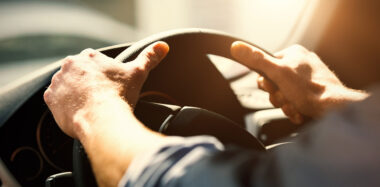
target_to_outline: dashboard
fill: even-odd
[[[2,160],[14,176],[22,185],[29,186],[39,186],[48,177],[53,174],[65,171],[72,171],[72,150],[73,140],[60,131],[47,107],[44,103],[42,97],[44,89],[41,89],[22,106],[0,129],[0,143],[1,151],[0,155]]]
[[[45,180],[51,175],[72,170],[73,156],[73,139],[63,133],[57,125],[51,113],[44,102],[42,97],[45,86],[25,102],[22,106],[0,129],[0,145],[1,149],[0,156],[7,167],[17,180],[24,186],[42,186]],[[178,104],[174,98],[164,93],[156,91],[149,91],[141,94],[141,98],[145,100],[174,104]],[[145,123],[152,123],[152,119],[143,121]]]

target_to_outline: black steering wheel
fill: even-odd
[[[246,111],[240,105],[226,81],[222,81],[223,78],[211,63],[206,64],[207,54],[212,54],[232,59],[230,52],[230,47],[233,42],[238,40],[245,41],[218,31],[199,29],[181,29],[157,34],[137,42],[132,45],[117,55],[116,59],[125,62],[133,60],[147,46],[157,41],[164,41],[170,45],[170,51],[168,55],[158,67],[150,73],[149,77],[144,86],[143,91],[147,87],[156,90],[162,90],[170,95],[177,95],[181,101],[182,106],[178,106],[140,101],[137,105],[135,111],[136,116],[145,124],[152,129],[168,135],[188,136],[199,135],[211,135],[217,137],[224,145],[231,144],[260,151],[265,151],[264,146],[253,136],[244,130],[238,123],[242,123],[242,117]],[[86,154],[78,141],[74,143],[73,154],[73,168],[74,182],[76,186],[92,186],[96,185]],[[194,90],[193,84],[200,84],[202,80],[210,76],[215,76],[212,82],[208,85],[198,86],[195,94],[193,94]],[[174,79],[181,77],[177,87],[165,84],[170,79]],[[214,95],[207,97],[209,89],[213,89]],[[189,71],[195,74],[189,77],[184,77]],[[196,70],[200,67],[208,69],[204,71]],[[198,107],[189,107],[185,105],[196,106]],[[244,41],[252,45],[257,46],[249,42]],[[163,73],[168,76],[162,77]]]

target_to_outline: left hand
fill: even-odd
[[[116,101],[117,103],[124,102],[132,114],[133,108],[137,102],[141,88],[147,77],[149,72],[165,57],[168,52],[169,48],[167,44],[163,42],[157,42],[148,47],[133,61],[124,64],[112,59],[93,49],[86,49],[79,54],[74,56],[70,56],[63,59],[61,68],[53,77],[50,85],[44,93],[44,99],[52,113],[58,125],[65,133],[74,138],[78,138],[82,123],[78,123],[78,114],[84,114],[92,108],[99,106],[102,102]]]

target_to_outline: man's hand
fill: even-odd
[[[299,45],[295,45],[285,49],[275,54],[275,58],[269,55],[257,48],[243,42],[234,42],[231,47],[231,54],[235,59],[252,70],[257,70],[264,73],[267,77],[260,76],[257,80],[259,87],[270,94],[270,100],[273,105],[282,109],[285,114],[295,123],[300,124],[303,120],[303,115],[311,117],[316,117],[320,116],[330,109],[344,104],[348,102],[361,100],[367,97],[366,93],[345,87],[335,75],[319,58],[316,54],[311,52]]]
[[[124,64],[106,56],[95,50],[91,49],[86,49],[79,54],[74,56],[70,56],[63,59],[61,69],[52,78],[51,84],[45,92],[44,97],[45,101],[52,112],[55,119],[59,126],[65,133],[74,138],[79,138],[77,133],[82,131],[76,125],[78,121],[76,116],[85,110],[108,100],[124,100],[128,105],[131,112],[138,99],[141,88],[147,77],[150,70],[152,69],[164,58],[168,51],[168,46],[163,41],[150,46],[139,55],[136,60]]]
[[[79,139],[83,145],[88,155],[99,186],[116,186],[129,165],[132,159],[137,155],[156,146],[165,139],[164,136],[149,130],[137,120],[133,113],[133,108],[138,99],[141,88],[148,75],[149,71],[153,68],[165,57],[169,49],[167,43],[159,42],[148,46],[134,61],[123,64],[96,51],[91,49],[85,50],[78,55],[65,58],[62,62],[61,70],[56,73],[52,79],[51,84],[45,92],[44,98],[56,121],[60,128],[71,137]]]

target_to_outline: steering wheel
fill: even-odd
[[[125,62],[133,60],[147,46],[157,41],[164,41],[170,45],[170,51],[167,56],[156,69],[152,70],[143,88],[147,87],[159,90],[163,89],[170,94],[177,95],[180,89],[184,105],[199,106],[197,107],[180,106],[146,102],[139,102],[136,107],[135,112],[136,116],[145,124],[152,129],[168,135],[189,136],[198,135],[211,135],[216,137],[225,145],[232,144],[250,149],[261,151],[265,151],[264,146],[253,136],[247,132],[234,121],[240,122],[245,111],[240,105],[233,93],[229,88],[226,81],[219,81],[224,78],[219,73],[215,73],[216,69],[211,65],[201,64],[203,68],[210,68],[205,72],[215,72],[211,75],[217,77],[216,81],[212,82],[212,85],[205,85],[201,87],[202,91],[197,90],[200,95],[192,95],[192,84],[197,84],[210,74],[199,75],[197,69],[200,63],[205,63],[206,55],[211,54],[233,59],[230,53],[230,47],[233,42],[238,40],[243,41],[243,40],[218,31],[199,29],[183,29],[160,33],[149,37],[135,43],[120,53],[115,59]],[[73,170],[74,182],[76,186],[95,186],[96,184],[90,165],[84,150],[78,141],[75,141],[73,149]],[[161,75],[165,73],[168,79],[174,79],[183,75],[185,71],[192,71],[196,75],[192,77],[182,77],[183,82],[177,84],[179,88],[167,87]],[[203,95],[207,95],[208,89],[217,89],[220,94],[204,99]],[[192,98],[192,103],[187,103],[186,98]],[[257,46],[249,42],[244,41],[252,45]],[[218,112],[211,112],[210,110]]]

